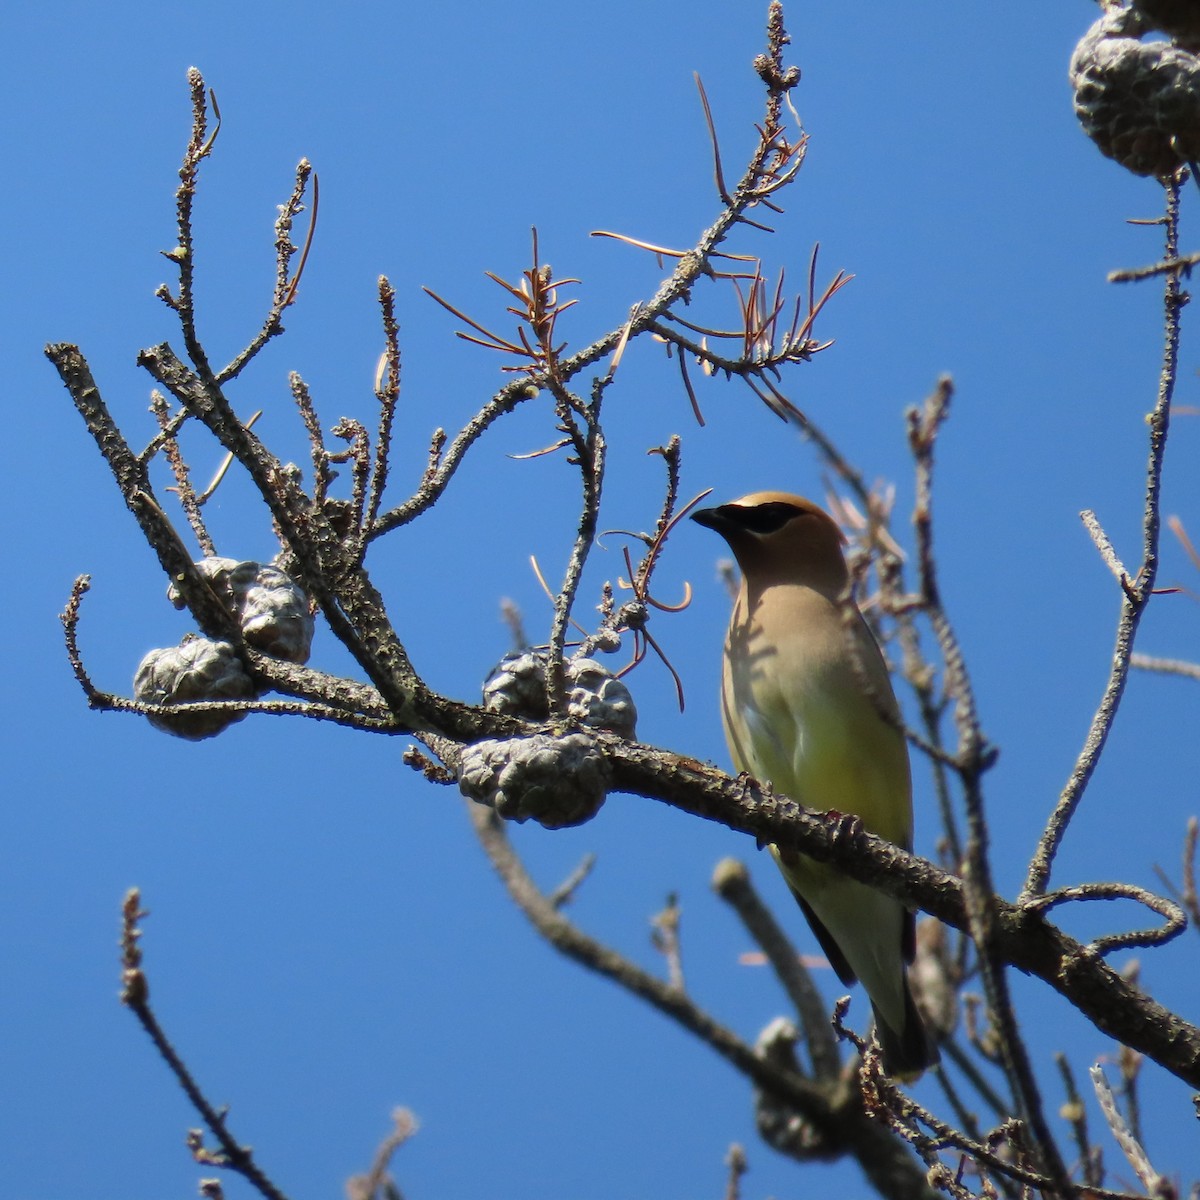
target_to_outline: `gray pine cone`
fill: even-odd
[[[178,647],[151,650],[141,661],[134,676],[134,697],[142,703],[161,705],[182,705],[193,702],[255,699],[257,692],[231,644],[190,636]],[[189,712],[182,709],[178,714],[146,716],[151,724],[162,731],[191,740],[201,740],[216,735],[246,715],[238,712]]]
[[[196,567],[237,618],[247,644],[272,656],[303,665],[309,658],[314,628],[307,595],[284,571],[272,565],[211,556],[196,563]],[[173,583],[168,589],[168,597],[177,608],[184,607],[184,599]]]
[[[611,671],[596,660],[588,658],[574,658],[565,664],[569,716],[584,725],[610,730],[628,738],[635,737],[637,712],[630,690]],[[483,704],[488,710],[535,721],[545,720],[548,715],[545,692],[545,655],[538,651],[528,650],[505,656],[489,675],[483,689]]]
[[[483,686],[483,703],[486,710],[534,721],[545,720],[548,715],[545,690],[545,656],[530,650],[505,655],[489,674]]]
[[[635,738],[637,712],[631,693],[623,682],[596,660],[581,658],[572,660],[566,664],[568,688],[568,714],[574,719],[587,726],[609,730],[629,739]]]
[[[1111,11],[1095,23],[1077,46],[1070,64],[1070,79],[1075,92],[1075,111],[1086,133],[1103,153],[1137,175],[1167,178],[1182,165],[1200,158],[1200,59],[1181,47],[1162,42],[1142,43],[1139,39],[1149,25],[1136,7]]]
[[[578,825],[593,817],[605,801],[611,775],[607,761],[590,736],[580,732],[557,737],[541,734],[502,741],[482,741],[464,749],[458,771],[460,790],[464,796],[493,808],[502,817],[520,823],[532,819],[549,829]]]

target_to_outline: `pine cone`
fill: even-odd
[[[152,650],[141,661],[134,678],[134,697],[143,703],[162,705],[185,705],[190,702],[255,699],[257,692],[231,644],[191,636],[177,647]],[[160,730],[191,740],[200,740],[216,735],[246,715],[239,712],[189,712],[184,709],[177,714],[146,716],[150,723]]]
[[[487,710],[534,721],[544,721],[548,715],[545,687],[545,656],[532,650],[506,654],[489,674],[483,687],[483,704]]]
[[[308,661],[314,628],[307,595],[281,568],[252,561],[240,561],[219,557],[208,557],[194,564],[237,619],[247,644],[271,656],[301,664]],[[168,589],[168,597],[178,609],[184,606],[183,594],[172,584]]]
[[[1101,151],[1136,174],[1167,179],[1182,165],[1200,158],[1200,60],[1186,49],[1163,42],[1142,43],[1137,39],[1147,30],[1147,22],[1136,8],[1111,11],[1095,23],[1078,45],[1071,60],[1070,79],[1075,92],[1075,111],[1084,129]]]
[[[610,671],[596,660],[577,657],[566,664],[568,687],[568,713],[574,719],[587,726],[610,730],[631,740],[635,735],[637,712],[632,696],[627,686]]]
[[[458,770],[459,788],[464,796],[493,808],[500,817],[520,823],[533,819],[550,830],[581,824],[595,815],[604,802],[611,782],[611,770],[605,757],[588,734],[577,732],[558,737],[542,734],[503,741],[489,739],[464,748]]]
[[[574,658],[565,663],[569,717],[584,725],[610,730],[628,738],[635,737],[636,707],[629,689],[610,670],[594,659]],[[489,675],[483,689],[483,705],[489,710],[536,721],[546,720],[548,714],[545,691],[546,656],[538,651],[528,650],[505,656]]]

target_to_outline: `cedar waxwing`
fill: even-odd
[[[806,499],[780,492],[763,492],[693,514],[693,519],[724,537],[743,573],[725,645],[721,705],[725,732],[734,764],[810,808],[857,815],[867,830],[909,850],[912,838],[911,785],[907,750],[886,665],[869,627],[856,609],[847,623],[844,598],[849,580],[841,531],[829,515]],[[885,1070],[897,1075],[916,1076],[940,1057],[912,1000],[904,968],[914,952],[914,915],[903,904],[805,855],[769,847],[829,961],[845,985],[861,980],[872,1004]]]

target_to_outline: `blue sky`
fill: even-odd
[[[302,372],[325,419],[371,416],[378,274],[396,286],[405,357],[393,500],[412,487],[434,426],[456,429],[499,384],[499,360],[452,338],[459,323],[420,293],[426,284],[477,316],[499,316],[503,298],[482,272],[514,278],[526,267],[531,225],[556,273],[584,280],[562,332],[579,345],[615,325],[660,279],[652,259],[588,232],[600,227],[683,248],[716,216],[708,144],[691,72],[702,73],[730,172],[752,146],[765,4],[491,5],[89,5],[68,1],[9,14],[3,46],[7,316],[0,363],[12,429],[2,518],[10,568],[0,901],[0,1195],[25,1200],[81,1195],[190,1196],[200,1175],[181,1143],[194,1117],[116,995],[119,904],[127,886],[144,889],[147,968],[157,1012],[213,1099],[232,1104],[232,1126],[289,1195],[330,1196],[367,1163],[394,1104],[411,1105],[423,1126],[395,1166],[409,1196],[719,1196],[729,1142],[748,1146],[747,1197],[796,1194],[812,1182],[859,1194],[852,1168],[798,1168],[756,1142],[748,1086],[681,1031],[547,950],[522,923],[473,843],[456,793],[427,785],[400,763],[402,742],[259,716],[200,746],[169,739],[134,717],[89,713],[66,665],[57,618],[76,573],[93,573],[80,640],[96,681],[121,692],[146,649],[175,643],[188,628],[40,347],[49,340],[77,340],[131,437],[151,430],[137,349],[179,335],[152,290],[169,277],[175,173],[187,132],[186,68],[201,67],[226,119],[198,201],[201,328],[215,359],[228,359],[260,324],[270,290],[272,221],[302,155],[322,179],[319,234],[287,332],[238,383],[233,399],[284,458],[305,455],[286,372]],[[1005,16],[942,0],[912,11],[866,0],[789,8],[793,60],[804,72],[794,99],[813,141],[776,236],[737,244],[801,280],[814,242],[821,243],[819,278],[853,272],[816,330],[837,343],[788,380],[789,393],[871,478],[895,479],[901,512],[912,499],[901,412],[950,371],[959,390],[939,451],[937,515],[944,587],[1001,760],[988,781],[998,882],[1010,896],[1084,735],[1107,673],[1119,597],[1077,517],[1093,507],[1125,560],[1134,561],[1161,334],[1156,287],[1106,284],[1106,271],[1156,259],[1159,232],[1125,221],[1159,213],[1158,189],[1101,158],[1076,127],[1064,74],[1071,49],[1097,11],[1086,2],[1009,4]],[[485,439],[430,519],[377,545],[370,566],[417,665],[439,690],[471,700],[508,641],[498,602],[511,596],[538,632],[550,613],[527,559],[559,574],[574,530],[575,480],[559,459],[513,460],[553,440],[551,413],[533,403]],[[683,903],[685,965],[694,997],[751,1039],[785,1004],[765,972],[737,964],[748,941],[707,887],[720,856],[743,856],[806,948],[807,936],[770,865],[745,840],[641,800],[614,796],[593,823],[565,834],[521,828],[516,841],[547,887],[593,850],[600,862],[573,912],[583,926],[652,967],[648,920],[673,890]],[[611,469],[606,528],[646,528],[657,508],[661,468],[644,450],[684,435],[684,491],[824,490],[812,452],[740,389],[707,381],[700,390],[708,426],[696,429],[674,371],[649,344],[633,347],[609,401]],[[1120,878],[1152,885],[1155,862],[1174,870],[1186,818],[1197,810],[1194,682],[1134,677],[1112,743],[1063,852],[1057,881]],[[717,661],[727,606],[710,534],[688,527],[673,539],[658,582],[668,600],[690,580],[694,605],[653,628],[687,682],[687,712],[678,714],[666,674],[649,663],[632,676],[643,739],[728,765],[715,708]],[[1067,1049],[1081,1070],[1112,1046],[1039,985],[1016,990],[1054,1116],[1053,1051]],[[1160,1171],[1182,1168],[1193,1122],[1185,1088],[1148,1068],[1149,1150]],[[1172,433],[1164,507],[1200,533],[1200,418],[1180,414]],[[212,521],[221,552],[246,559],[272,553],[269,522],[231,478]],[[1195,1021],[1195,935],[1141,960],[1150,990]],[[1142,650],[1196,658],[1197,605],[1184,594],[1159,598],[1144,625]],[[1179,404],[1197,405],[1192,312],[1186,312]],[[1178,545],[1166,539],[1162,583],[1200,584]],[[622,569],[615,539],[590,573],[584,603]],[[918,850],[931,847],[928,779],[918,770]],[[347,671],[345,655],[319,632],[313,664]],[[1185,196],[1183,248],[1193,248],[1200,198]]]

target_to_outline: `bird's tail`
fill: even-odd
[[[905,1005],[904,1024],[902,1029],[896,1030],[887,1023],[878,1007],[873,1005],[876,1033],[881,1048],[884,1068],[890,1075],[907,1080],[915,1079],[940,1060],[939,1050],[917,1009],[906,980],[904,985]]]

